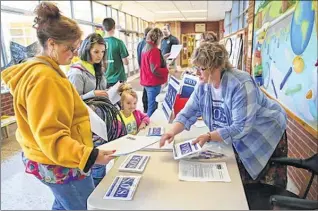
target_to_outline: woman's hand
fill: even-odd
[[[104,90],[95,90],[94,92],[95,96],[99,96],[108,97],[108,93]]]
[[[197,139],[192,142],[192,144],[194,144],[199,143],[201,147],[207,142],[210,140],[210,135],[208,134],[204,134],[200,135]]]
[[[163,147],[164,146],[166,141],[169,143],[171,143],[174,139],[174,135],[175,137],[174,133],[170,132],[166,132],[168,133],[163,134],[160,140],[160,147]]]
[[[139,127],[138,130],[138,132],[141,130],[146,128],[146,124],[143,122],[142,122]]]
[[[98,155],[96,159],[95,164],[105,165],[109,163],[109,161],[115,158],[114,156],[111,156],[116,150],[111,151],[99,150]]]

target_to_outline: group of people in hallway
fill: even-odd
[[[111,18],[104,18],[103,26],[107,34],[106,39],[93,32],[81,42],[82,33],[77,22],[61,14],[59,9],[51,2],[40,2],[35,11],[36,16],[34,26],[42,51],[39,55],[23,63],[8,68],[1,73],[2,79],[9,87],[14,99],[14,107],[18,128],[16,137],[23,150],[23,160],[26,172],[33,175],[51,190],[54,196],[53,209],[71,209],[82,210],[87,209],[87,199],[105,173],[105,166],[115,157],[111,156],[115,151],[107,151],[96,148],[92,135],[88,111],[82,100],[97,96],[107,97],[107,89],[119,81],[123,83],[127,80],[123,66],[128,64],[128,52],[123,42],[114,37],[115,23]],[[217,36],[202,36],[202,42],[192,56],[192,63],[196,67],[200,83],[191,96],[185,107],[176,117],[171,129],[161,137],[160,146],[173,141],[174,136],[186,129],[187,131],[201,116],[211,132],[200,135],[194,142],[203,146],[206,142],[213,141],[223,142],[233,146],[242,178],[243,183],[260,182],[286,187],[286,167],[272,166],[269,161],[271,157],[287,156],[286,125],[286,113],[280,105],[263,94],[249,73],[234,69],[229,62],[228,54],[224,46],[218,43]],[[169,26],[167,24],[163,30],[156,28],[146,30],[144,39],[138,48],[138,59],[140,66],[140,82],[144,87],[147,100],[146,115],[136,109],[137,94],[126,82],[121,85],[119,91],[121,95],[120,107],[124,125],[129,127],[129,132],[134,135],[149,124],[149,118],[157,107],[155,99],[159,93],[162,85],[167,82],[169,72],[165,59],[169,53],[172,45],[178,43],[178,39],[171,35]],[[69,65],[76,54],[79,54],[79,61],[71,65],[70,70],[66,75],[58,65]],[[102,71],[105,59],[107,67],[105,73]]]

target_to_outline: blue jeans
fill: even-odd
[[[87,200],[89,196],[93,191],[95,187],[93,181],[92,176],[89,176],[82,180],[75,180],[65,184],[58,184],[42,182],[43,183],[51,189],[55,198],[52,208],[52,210],[87,210]]]
[[[156,101],[156,96],[160,93],[161,87],[161,85],[157,85],[159,86],[146,86],[144,87],[146,90],[148,101],[148,106],[147,115],[150,117],[154,112],[157,108],[158,107],[158,103]]]
[[[94,164],[92,167],[92,175],[95,187],[97,187],[97,186],[104,177],[106,174],[106,166],[104,165]]]

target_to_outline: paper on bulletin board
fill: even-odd
[[[176,97],[180,90],[180,82],[175,77],[171,76],[170,75],[168,86],[168,90],[167,92],[164,100],[162,106],[164,113],[168,121],[170,121]]]

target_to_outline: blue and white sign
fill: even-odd
[[[199,78],[196,76],[195,76],[188,74],[184,74],[181,84],[181,88],[180,95],[181,98],[189,98],[193,92],[196,87],[198,86],[199,82]]]
[[[126,200],[132,200],[134,193],[140,180],[141,176],[117,176],[114,180],[109,188],[106,193],[104,197],[104,199]]]
[[[150,157],[149,155],[133,154],[131,155],[129,155],[121,165],[119,168],[119,171],[126,172],[141,173],[143,172]]]

